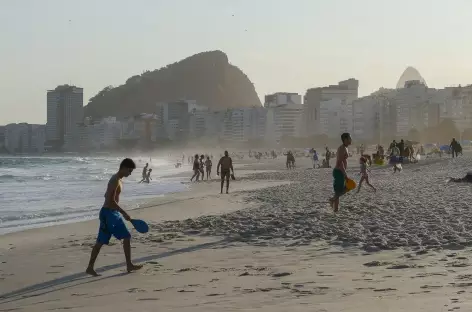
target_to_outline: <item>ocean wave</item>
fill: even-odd
[[[70,210],[58,211],[53,211],[34,213],[24,214],[6,215],[0,216],[0,224],[2,223],[18,221],[24,221],[41,219],[48,218],[57,218],[63,216],[71,215],[75,215],[87,213],[95,213],[90,209],[75,209],[72,213]]]

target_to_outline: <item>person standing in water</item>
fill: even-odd
[[[147,162],[144,168],[143,167],[142,176],[142,181],[146,180],[147,174],[147,169],[149,165]]]
[[[337,212],[339,208],[339,199],[346,191],[346,181],[348,177],[346,172],[347,166],[347,161],[349,154],[348,150],[348,146],[351,145],[351,137],[349,133],[344,133],[341,135],[342,145],[338,149],[336,155],[336,164],[333,170],[333,179],[334,197],[330,198],[330,203],[334,211]]]
[[[224,151],[224,155],[219,161],[217,167],[217,175],[219,175],[219,170],[221,166],[221,195],[223,192],[223,188],[225,180],[226,178],[226,194],[228,194],[229,187],[230,173],[234,174],[234,170],[231,157],[229,157],[229,155],[228,151]]]
[[[134,265],[131,260],[131,248],[130,243],[131,235],[126,226],[123,220],[131,221],[131,218],[119,205],[120,194],[122,190],[122,178],[130,176],[132,171],[137,167],[132,159],[126,158],[121,163],[118,172],[110,178],[105,195],[105,200],[99,214],[100,225],[96,243],[92,250],[89,263],[85,273],[95,276],[99,276],[94,269],[95,261],[101,249],[104,244],[108,245],[112,235],[119,240],[123,240],[123,247],[126,261],[127,271],[130,272],[141,269],[143,265]]]

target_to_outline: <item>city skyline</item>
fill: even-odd
[[[127,78],[144,71],[159,68],[199,52],[219,49],[226,53],[233,64],[241,68],[255,85],[259,98],[279,90],[288,90],[302,94],[309,88],[325,86],[353,76],[360,81],[359,96],[365,96],[382,87],[393,88],[401,74],[409,65],[417,68],[432,88],[472,83],[472,72],[467,60],[472,51],[472,45],[464,41],[461,34],[472,28],[466,22],[472,3],[462,0],[449,4],[439,1],[399,1],[394,4],[369,0],[350,2],[337,0],[328,2],[301,0],[295,2],[281,1],[239,1],[233,3],[209,0],[199,2],[181,1],[139,1],[139,5],[118,1],[83,1],[80,7],[69,1],[52,0],[41,2],[24,0],[0,3],[0,34],[4,43],[0,64],[3,74],[0,82],[1,108],[0,125],[14,122],[45,123],[44,91],[56,85],[67,83],[84,87],[84,103],[105,86],[123,84]]]

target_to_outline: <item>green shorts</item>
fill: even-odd
[[[335,195],[336,196],[340,196],[344,194],[345,193],[346,185],[345,177],[343,173],[340,169],[336,168],[334,168],[333,171],[333,187]]]

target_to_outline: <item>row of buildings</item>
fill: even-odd
[[[40,153],[46,150],[62,150],[71,151],[113,149],[139,142],[152,146],[164,141],[188,141],[216,143],[221,140],[229,142],[263,142],[276,145],[282,138],[324,136],[335,139],[343,132],[351,132],[354,139],[381,143],[385,137],[406,137],[412,128],[420,131],[438,124],[446,118],[453,120],[460,132],[472,127],[472,86],[438,89],[428,88],[422,78],[405,81],[403,87],[394,89],[381,89],[366,97],[358,97],[359,81],[352,78],[330,86],[308,89],[303,97],[296,93],[280,92],[265,96],[264,106],[220,110],[216,111],[190,100],[181,100],[165,103],[156,103],[155,111],[125,118],[107,117],[96,121],[83,115],[83,89],[65,84],[47,92],[47,125],[11,124],[0,127],[0,148],[11,153]]]

